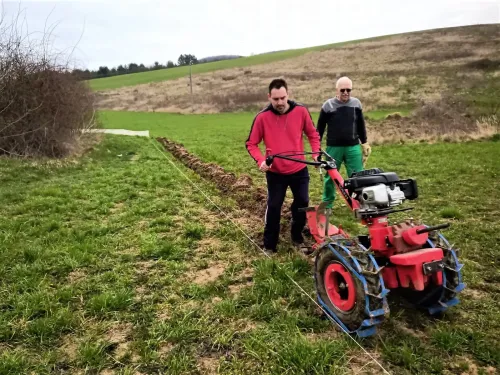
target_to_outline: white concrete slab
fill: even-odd
[[[135,131],[123,129],[90,129],[85,132],[98,133],[116,134],[120,135],[137,136],[150,137],[149,132],[148,130],[144,131]]]

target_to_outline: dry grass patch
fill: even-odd
[[[245,288],[252,286],[254,284],[251,282],[245,282],[247,283],[233,284],[229,286],[229,290],[231,294],[235,295],[239,294],[240,291]]]
[[[200,252],[204,253],[217,251],[217,249],[220,249],[222,245],[222,242],[219,238],[215,237],[206,237],[197,242],[197,247],[196,254],[199,254]]]
[[[125,342],[130,335],[133,327],[131,323],[116,323],[111,326],[106,333],[106,338],[111,344],[117,343],[121,343]]]
[[[135,247],[129,247],[127,248],[116,252],[118,253],[116,254],[125,255],[135,256],[139,254],[139,249]]]
[[[219,367],[219,360],[217,357],[213,356],[203,356],[198,358],[198,367],[202,374],[217,374],[217,371]]]
[[[370,357],[364,353],[358,353],[360,352],[351,354],[348,358],[347,365],[349,368],[349,372],[346,374],[355,375],[376,375],[384,373],[380,366]],[[375,360],[380,361],[379,357],[375,355]]]
[[[220,219],[217,213],[212,211],[207,210],[203,208],[200,211],[200,216],[202,219],[203,226],[208,230],[210,231],[216,228],[217,228]]]
[[[77,283],[86,277],[86,273],[83,270],[77,269],[72,271],[68,274],[67,281],[70,285],[71,284]]]
[[[125,205],[123,202],[119,202],[115,204],[110,210],[111,213],[114,214],[122,210],[124,210],[123,209]]]
[[[229,290],[231,294],[235,295],[239,293],[243,288],[245,288],[249,287],[253,285],[253,281],[254,269],[248,267],[246,268],[245,268],[240,272],[238,274],[234,279],[236,283],[229,285]]]
[[[461,356],[455,359],[455,363],[451,364],[449,368],[453,371],[459,371],[457,372],[452,372],[462,375],[478,375],[482,374],[489,375],[494,375],[498,374],[497,369],[491,366],[483,367],[479,366],[476,362],[469,358],[465,356]]]
[[[215,263],[209,267],[192,273],[190,280],[194,283],[200,285],[204,285],[208,283],[212,282],[218,279],[224,272],[227,265],[223,263]]]
[[[145,261],[139,261],[134,263],[134,268],[137,275],[148,274],[151,269],[156,266],[156,261],[152,260],[149,260]]]
[[[162,342],[159,347],[158,352],[162,358],[168,355],[174,347],[175,346],[171,343],[167,342]]]
[[[62,344],[59,349],[70,361],[74,361],[77,357],[78,355],[78,351],[79,343],[75,341],[75,336],[73,335],[68,335],[70,334],[66,335],[62,338]]]
[[[321,332],[315,332],[305,333],[304,335],[307,340],[311,342],[316,342],[320,340],[333,340],[337,338],[343,337],[344,333],[341,332],[333,322],[331,326],[328,330]]]
[[[474,300],[478,300],[485,299],[489,298],[489,293],[485,291],[480,290],[476,289],[468,288],[463,291],[463,294],[465,298],[469,298]]]

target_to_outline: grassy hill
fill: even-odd
[[[369,111],[377,110],[387,112],[420,108],[425,103],[434,103],[442,110],[459,111],[461,116],[470,117],[493,113],[499,101],[500,93],[500,24],[441,29],[403,34],[347,43],[274,53],[246,58],[194,66],[193,93],[191,97],[187,68],[181,68],[123,76],[108,81],[100,80],[102,89],[105,82],[121,85],[144,82],[145,84],[98,92],[99,108],[115,110],[196,113],[208,113],[246,111],[254,112],[267,103],[266,88],[273,77],[284,77],[289,81],[291,97],[306,104],[313,111],[317,111],[325,100],[334,95],[336,78],[346,74],[354,80],[353,95],[361,99],[365,109]]]
[[[385,37],[375,37],[373,38],[365,39],[354,41],[342,42],[324,45],[305,48],[279,51],[234,59],[213,62],[195,65],[192,66],[192,74],[198,74],[233,68],[244,67],[261,64],[269,63],[299,56],[314,51],[321,51],[367,40],[377,40]],[[182,66],[173,68],[137,73],[108,77],[98,79],[88,80],[89,84],[94,90],[99,91],[137,85],[163,81],[175,79],[189,75],[189,66]]]

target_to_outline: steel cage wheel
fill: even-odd
[[[317,256],[315,273],[316,285],[316,289],[319,296],[328,309],[327,313],[333,314],[348,328],[353,331],[359,329],[364,320],[369,317],[366,313],[367,307],[367,299],[363,285],[356,275],[343,264],[345,260],[332,252],[328,246],[324,246],[319,252]],[[342,283],[348,284],[343,287]]]

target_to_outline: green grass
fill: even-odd
[[[94,373],[111,369],[118,373],[133,373],[134,369],[143,373],[196,373],[206,361],[212,370],[219,365],[223,373],[255,373],[254,369],[294,373],[312,366],[326,372],[330,369],[339,373],[346,369],[347,357],[336,355],[347,350],[355,351],[346,340],[313,343],[305,337],[305,330],[326,331],[331,326],[314,313],[309,301],[289,285],[283,288],[284,273],[276,273],[277,261],[264,262],[237,229],[217,212],[146,139],[108,136],[93,151],[81,158],[54,162],[0,159],[2,215],[0,219],[0,291],[0,374],[24,374],[75,373],[89,369]],[[311,292],[307,268],[295,258],[285,256],[283,260],[287,270],[304,283]],[[195,283],[195,277],[214,262],[223,263],[224,272],[219,279],[200,284]],[[243,290],[240,297],[231,294],[229,286],[247,282],[240,274],[245,269],[255,272],[254,289]],[[233,210],[234,202],[217,194],[214,188],[203,184],[205,190],[218,205],[228,211]],[[294,305],[282,310],[276,303],[276,298],[290,298]],[[218,237],[218,242],[207,248],[200,241]],[[195,174],[182,168],[194,182],[201,183]],[[310,361],[302,363],[299,358],[310,355]]]
[[[309,52],[322,51],[365,41],[374,41],[396,35],[385,36],[342,42],[305,48],[287,50],[233,59],[201,64],[192,65],[192,74],[198,74],[211,72],[224,69],[250,67],[254,65],[263,64],[279,61],[303,55]],[[171,68],[145,72],[135,73],[89,80],[88,83],[93,90],[98,91],[118,88],[123,87],[175,79],[189,75],[189,66]]]
[[[353,367],[361,368],[368,360],[357,347],[316,312],[315,305],[290,282],[289,275],[309,293],[315,293],[310,265],[283,243],[277,259],[265,259],[246,238],[194,189],[146,138],[108,136],[83,157],[57,161],[35,161],[0,158],[0,173],[2,177],[0,235],[0,374],[43,374],[111,370],[121,374],[143,373],[200,374],[205,367],[223,374],[289,373],[343,374]],[[401,307],[397,301],[391,299],[391,315],[376,337],[361,341],[394,374],[440,373],[464,371],[472,362],[484,372],[489,367],[500,367],[498,336],[500,329],[498,254],[499,205],[493,198],[500,188],[499,142],[473,142],[461,144],[375,146],[368,167],[378,166],[418,180],[420,196],[412,216],[431,224],[452,222],[445,235],[461,249],[465,280],[475,293],[463,294],[461,304],[453,309],[440,321]],[[104,112],[100,115],[105,127],[152,130],[153,135],[163,135],[180,142],[207,161],[216,162],[234,173],[251,173],[256,184],[264,184],[263,177],[243,147],[253,115],[192,116]],[[238,216],[235,202],[190,171],[176,164],[226,212]],[[337,200],[334,221],[353,233],[363,231]],[[311,202],[319,201],[320,183],[316,170],[311,169]],[[204,282],[197,281],[206,269],[222,268],[219,276]],[[379,368],[369,365],[375,374]]]
[[[252,170],[253,165],[251,160],[237,156],[240,152],[246,153],[245,144],[255,113],[243,112],[239,113],[207,114],[189,115],[165,113],[114,111],[99,111],[99,121],[107,128],[137,130],[149,130],[152,137],[166,136],[181,143],[186,143],[190,150],[203,159],[207,158],[222,165],[232,167],[243,162],[242,168],[257,177],[262,175]],[[379,119],[396,112],[406,115],[411,111],[407,109],[383,109],[383,110],[366,112],[366,116],[372,119]],[[312,112],[311,116],[316,124],[319,113]],[[208,138],[210,142],[206,143]]]

